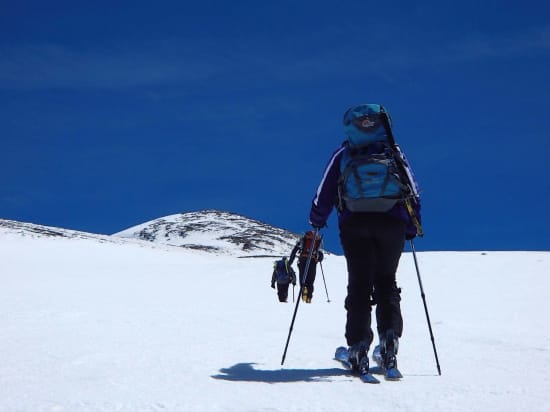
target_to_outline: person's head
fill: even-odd
[[[343,119],[344,130],[348,138],[349,143],[353,146],[358,146],[375,141],[384,139],[386,133],[381,116],[387,116],[390,127],[391,125],[391,120],[384,107],[378,104],[360,104],[349,108],[344,114]]]

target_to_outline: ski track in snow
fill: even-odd
[[[443,411],[547,411],[550,388],[548,374],[550,342],[546,316],[550,309],[548,297],[550,252],[418,252],[419,263],[443,375],[438,376],[411,254],[404,253],[398,273],[405,327],[398,358],[404,380],[369,386],[348,375],[332,358],[336,347],[344,344],[345,258],[329,254],[323,264],[331,304],[327,301],[320,271],[312,305],[300,304],[284,367],[279,364],[295,304],[280,304],[270,284],[273,258],[244,259],[125,239],[47,237],[0,227],[0,411]]]

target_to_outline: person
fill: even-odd
[[[316,264],[322,262],[324,256],[322,252],[319,248],[321,243],[321,236],[312,230],[308,231],[299,239],[291,252],[289,259],[289,264],[291,266],[298,254],[298,262],[297,264],[299,272],[300,284],[302,292],[301,298],[306,303],[311,303],[314,289],[314,283],[316,276]],[[313,247],[312,258],[308,270],[307,277],[305,273],[307,261],[311,247]]]
[[[380,344],[375,350],[378,359],[386,369],[397,367],[397,359],[398,339],[402,336],[403,322],[400,304],[400,291],[396,282],[396,272],[405,241],[416,236],[417,229],[402,201],[398,201],[392,208],[384,212],[350,211],[341,201],[338,210],[338,222],[340,239],[346,261],[348,276],[347,295],[345,301],[346,317],[345,336],[349,349],[349,360],[353,369],[368,368],[368,354],[373,338],[371,326],[371,306],[375,302],[377,327]],[[339,197],[339,180],[342,174],[340,163],[345,152],[350,149],[350,138],[367,131],[362,128],[370,124],[368,105],[358,105],[347,110],[344,115],[345,132],[348,138],[331,156],[312,202],[310,213],[310,224],[317,229],[325,228],[328,218],[336,204]],[[371,152],[381,151],[383,145],[373,144],[366,147]],[[417,184],[411,169],[403,154],[404,162],[417,190]],[[419,200],[415,206],[416,218],[420,220],[420,205]]]
[[[295,273],[291,266],[287,257],[283,257],[283,258],[274,262],[274,266],[271,281],[271,288],[275,289],[276,287],[279,302],[287,303],[288,291],[290,284],[296,285],[296,278]]]

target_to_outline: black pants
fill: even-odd
[[[347,312],[346,339],[349,346],[364,340],[370,345],[373,339],[373,333],[371,327],[371,297],[377,305],[376,310],[377,327],[379,335],[384,335],[387,330],[393,329],[400,338],[402,333],[403,323],[400,306],[400,291],[396,284],[396,272],[405,241],[405,223],[397,218],[380,213],[364,213],[351,216],[340,226],[340,237],[347,263],[348,273],[348,291],[345,306]]]
[[[300,257],[297,265],[299,270],[300,282],[300,286],[304,285],[307,287],[309,296],[311,297],[314,289],[314,283],[316,276],[316,267],[317,263],[315,259],[312,258],[309,267],[307,277],[305,277],[305,283],[303,283],[307,260],[307,257]]]
[[[280,284],[282,283],[277,283],[277,291],[278,297],[280,302],[286,302],[288,298],[288,291],[290,284],[288,283]]]

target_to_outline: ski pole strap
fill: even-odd
[[[417,231],[417,235],[421,237],[424,235],[423,229],[416,214],[412,205],[410,199],[405,199],[405,205],[407,209],[407,211],[412,221],[415,226]]]

